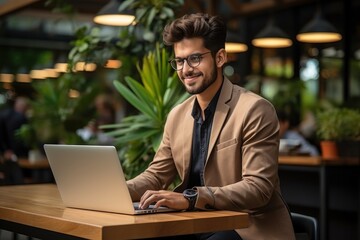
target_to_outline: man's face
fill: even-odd
[[[199,94],[203,92],[211,85],[216,81],[217,77],[217,69],[213,58],[212,53],[208,53],[201,56],[200,64],[194,67],[190,67],[186,59],[183,65],[183,69],[178,71],[178,75],[180,79],[184,85],[188,93],[193,94]],[[184,39],[179,42],[174,44],[174,52],[176,58],[185,58],[190,55],[197,54],[201,54],[211,51],[203,46],[203,40],[200,38],[192,38],[190,39]]]

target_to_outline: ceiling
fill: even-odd
[[[82,0],[70,1],[76,13],[72,18],[62,13],[57,13],[53,11],[54,6],[45,6],[46,0],[0,0],[0,46],[17,46],[42,47],[49,47],[53,49],[67,49],[74,32],[79,27],[83,25],[93,25],[92,17],[110,0]],[[312,9],[319,0],[221,0],[184,0],[184,6],[179,10],[178,15],[193,12],[206,12],[212,14],[219,14],[225,17],[228,22],[235,21],[246,18],[248,19],[263,18],[271,13],[278,12],[297,7],[312,6]],[[336,7],[332,10],[339,13],[333,15],[333,22],[341,22],[335,18],[343,16]],[[116,32],[110,27],[105,27],[101,30],[108,35]],[[339,2],[340,5],[342,0],[328,0],[327,3],[332,2]],[[258,32],[257,25],[253,25],[248,28],[255,28]],[[283,25],[287,25],[286,21],[280,21]],[[310,11],[308,15],[312,15],[314,11]],[[352,0],[354,3],[360,1]],[[289,26],[290,31],[293,26]]]
[[[226,11],[229,17],[246,16],[257,14],[270,9],[282,9],[317,1],[315,0],[221,0],[223,1],[215,0],[185,0],[183,9],[181,9],[181,13],[190,12],[207,12],[211,14],[221,14],[221,11]],[[50,15],[49,8],[45,7],[45,0],[0,0],[0,16],[3,16],[7,14],[12,14],[17,12],[26,10],[29,11],[43,11],[49,13]],[[94,15],[110,0],[77,0],[71,2],[78,14],[89,15]]]

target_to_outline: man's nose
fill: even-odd
[[[194,68],[190,66],[187,60],[184,61],[184,62],[182,71],[185,72],[189,71],[189,69],[193,69]]]

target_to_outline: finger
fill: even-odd
[[[141,196],[140,201],[141,204],[144,200],[145,202],[145,198],[146,200],[149,196],[150,195],[152,194],[150,192],[152,191],[148,190]]]
[[[157,201],[155,205],[153,206],[156,208],[158,208],[162,206],[169,207],[169,200],[168,200],[164,198],[162,199]]]
[[[161,197],[159,193],[156,191],[148,191],[150,192],[146,192],[141,199],[139,207],[143,209],[148,208],[150,204],[151,204],[158,201]]]

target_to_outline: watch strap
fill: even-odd
[[[187,211],[191,211],[194,210],[197,198],[197,190],[195,189],[188,189],[183,192],[184,197],[188,200],[189,204],[189,208],[188,206]],[[188,194],[189,191],[193,193],[192,194]]]

